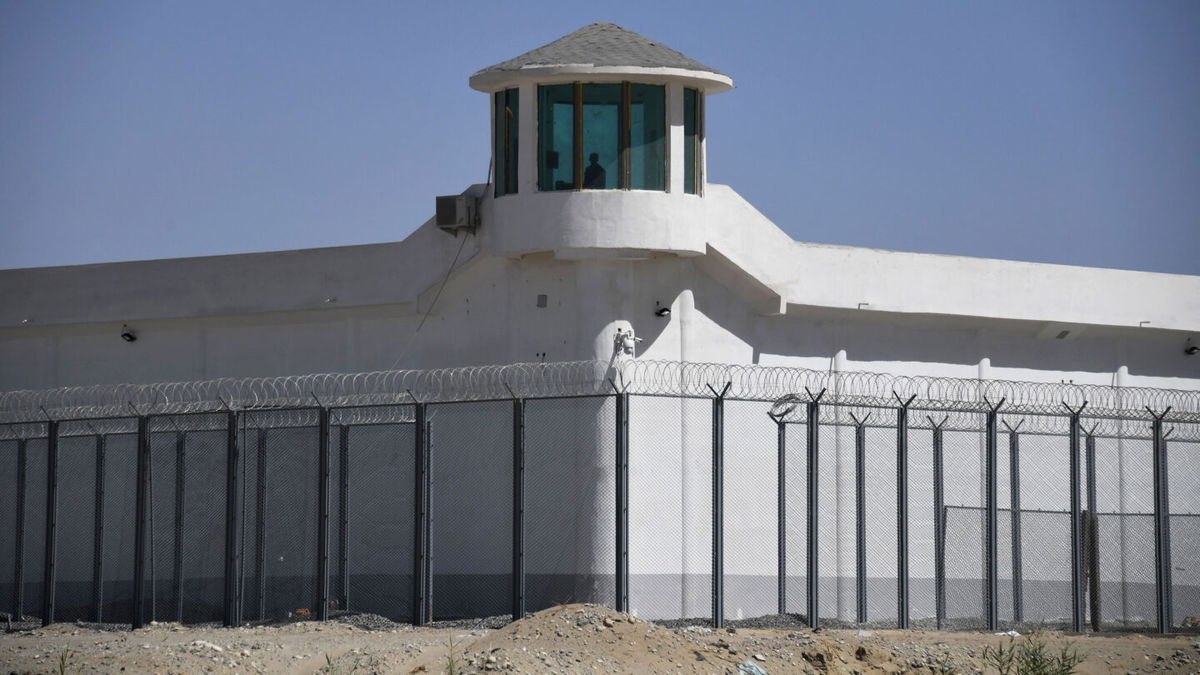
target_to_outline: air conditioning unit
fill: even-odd
[[[477,198],[467,195],[436,196],[436,223],[438,227],[449,233],[455,233],[461,229],[472,230],[478,225]]]

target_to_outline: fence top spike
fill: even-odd
[[[1155,413],[1153,409],[1146,405],[1145,409],[1155,420],[1160,422],[1164,420],[1167,415],[1172,411],[1172,405],[1165,408],[1161,414]]]
[[[706,384],[706,386],[713,394],[716,398],[720,399],[724,399],[726,395],[731,387],[732,382],[728,380],[719,393],[711,384]]]
[[[927,418],[934,430],[940,430],[946,423],[949,419],[949,415],[945,414],[940,422],[934,422],[932,416],[927,416]]]
[[[1079,416],[1088,405],[1088,401],[1084,400],[1078,408],[1074,408],[1069,404],[1065,400],[1061,402],[1064,407],[1074,416]]]
[[[849,414],[851,418],[855,423],[856,427],[864,427],[871,417],[872,417],[873,413],[868,412],[861,420],[851,411]]]
[[[995,413],[999,411],[999,410],[1007,400],[1007,397],[1002,397],[997,403],[993,404],[986,395],[982,397],[988,408],[990,413]]]

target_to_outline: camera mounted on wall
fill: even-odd
[[[619,355],[634,357],[637,343],[643,341],[642,338],[636,336],[631,326],[627,332],[619,327],[614,339],[614,351]]]

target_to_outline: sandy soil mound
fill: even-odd
[[[940,669],[971,661],[971,656],[948,649],[941,653],[929,650],[904,658],[879,644],[850,643],[807,631],[714,630],[701,627],[668,629],[595,605],[567,605],[544,610],[461,646],[458,668],[465,673],[504,671],[546,673],[606,672],[746,673],[752,675],[811,671],[832,672],[883,673],[903,671],[911,659],[912,665]]]

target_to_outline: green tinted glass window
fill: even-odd
[[[684,88],[684,192],[690,194],[697,194],[699,182],[699,131],[698,94],[697,90]]]
[[[630,88],[629,150],[630,164],[630,189],[665,190],[665,138],[666,134],[665,87],[658,85],[632,84]]]
[[[616,189],[619,183],[620,142],[621,84],[585,84],[582,88],[582,131],[583,189]]]
[[[538,86],[538,173],[539,189],[544,191],[575,189],[575,139],[574,84]]]
[[[506,184],[508,193],[518,193],[517,187],[519,110],[519,89],[508,89],[506,93],[507,103],[507,113]]]
[[[493,131],[494,141],[494,151],[493,155],[495,183],[495,196],[506,195],[504,183],[506,154],[505,149],[505,128],[504,107],[505,93],[501,91],[494,94],[494,104],[493,117],[494,127]]]
[[[500,196],[517,192],[517,167],[519,96],[517,89],[509,89],[495,93],[494,114],[494,129],[495,145],[494,150],[495,172],[495,195]]]

